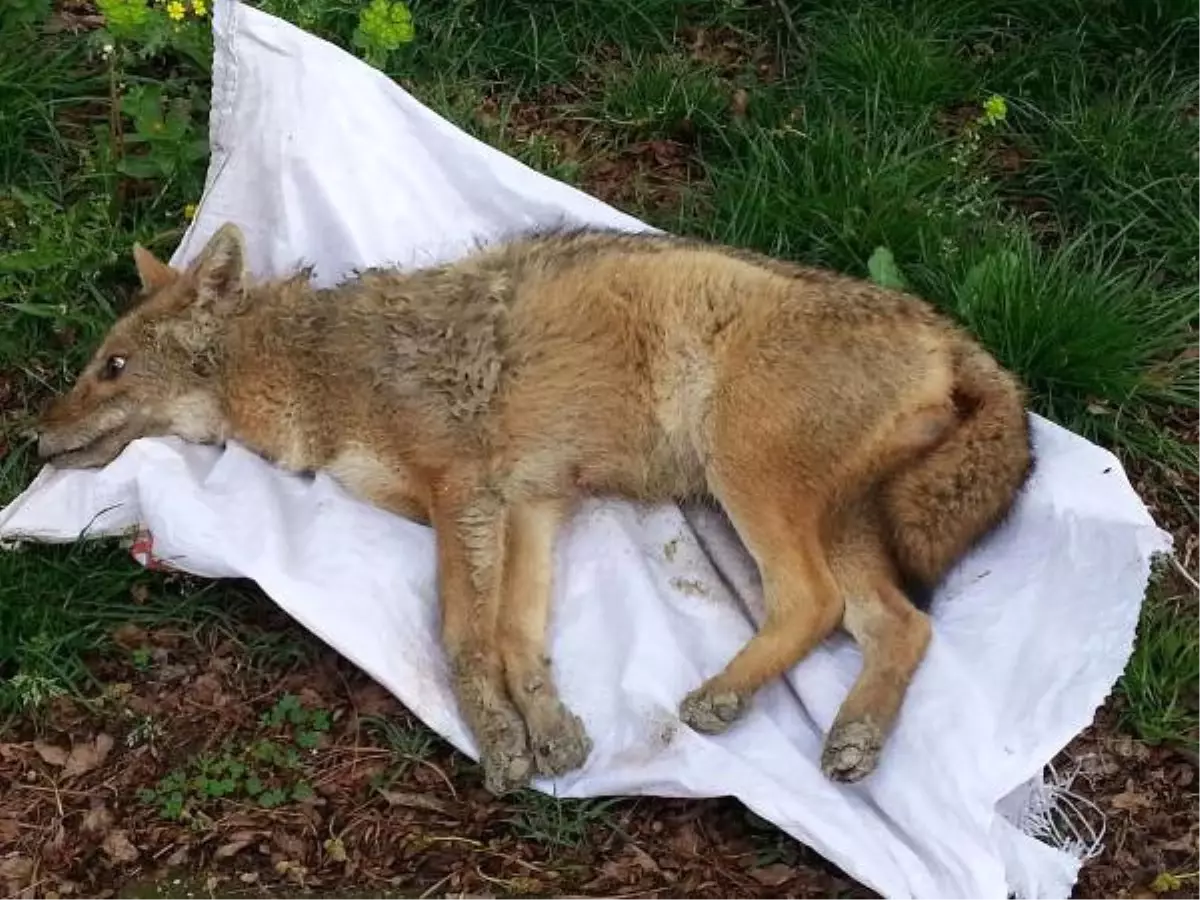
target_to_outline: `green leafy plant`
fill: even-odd
[[[105,28],[95,33],[91,40],[116,64],[127,68],[131,58],[148,59],[170,49],[181,53],[203,71],[208,71],[211,61],[211,34],[207,19],[209,11],[208,0],[154,0],[150,4],[143,0],[96,0],[97,6],[105,21]]]
[[[881,245],[875,249],[868,261],[868,269],[871,280],[884,287],[900,290],[908,289],[908,283],[899,267],[891,250]]]
[[[304,755],[314,749],[331,724],[329,714],[323,710],[306,708],[295,695],[286,694],[260,717],[260,724],[269,734],[239,746],[226,741],[217,753],[200,754],[162,778],[155,787],[139,790],[138,797],[141,802],[155,807],[162,819],[191,821],[221,800],[228,799],[270,808],[311,799],[315,793],[306,778]]]
[[[50,0],[6,0],[0,8],[0,26],[6,27],[25,28],[34,26],[45,20],[51,11],[51,5]]]
[[[414,27],[410,10],[402,0],[373,0],[361,11],[358,26],[353,35],[353,44],[362,50],[364,60],[377,68],[383,68],[392,52],[414,39]]]
[[[119,156],[115,162],[116,170],[129,178],[170,182],[183,175],[195,172],[198,163],[206,158],[209,152],[207,138],[200,134],[192,98],[185,96],[168,97],[164,88],[156,84],[139,84],[130,88],[121,101],[121,110],[132,124],[132,129],[123,132]]]

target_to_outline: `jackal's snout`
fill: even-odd
[[[92,385],[85,382],[76,385],[69,393],[52,401],[35,423],[32,430],[36,438],[37,455],[44,460],[61,460],[94,447],[99,442],[127,428],[133,418],[131,408],[119,398],[98,396]]]

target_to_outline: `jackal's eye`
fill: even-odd
[[[111,380],[117,378],[126,366],[126,357],[121,355],[113,355],[107,359],[100,373],[100,377],[105,380]]]

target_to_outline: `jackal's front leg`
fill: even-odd
[[[567,508],[566,502],[556,499],[517,501],[508,512],[505,559],[503,566],[503,587],[497,634],[510,695],[524,718],[538,771],[545,776],[559,775],[583,765],[593,746],[580,719],[564,705],[555,686],[546,647],[547,628],[551,601],[553,554],[556,535]]]
[[[523,786],[532,775],[533,765],[524,722],[507,695],[502,661],[497,646],[496,633],[506,513],[499,499],[469,482],[445,482],[434,489],[430,513],[437,537],[443,640],[450,664],[460,709],[478,745],[488,790],[499,795]]]

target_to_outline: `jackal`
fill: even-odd
[[[39,453],[57,466],[103,466],[139,436],[174,435],[197,442],[237,441],[289,470],[326,470],[354,494],[389,511],[432,525],[436,532],[443,639],[461,712],[477,741],[489,790],[498,793],[584,765],[592,746],[583,724],[559,699],[546,650],[555,532],[581,496],[613,496],[653,502],[707,498],[721,506],[760,569],[768,614],[759,630],[721,671],[681,700],[679,717],[701,733],[721,733],[746,711],[758,687],[784,673],[841,624],[862,648],[863,668],[828,733],[821,768],[833,780],[856,781],[872,771],[931,637],[930,623],[911,592],[932,589],[955,561],[1007,514],[1032,465],[1023,393],[1015,379],[958,327],[912,296],[832,273],[679,238],[583,230],[525,236],[480,249],[456,263],[415,271],[365,270],[332,289],[313,289],[307,272],[256,283],[245,270],[242,233],[225,224],[184,272],[133,248],[142,287],[139,302],[117,321],[71,391],[52,406],[39,423]]]

